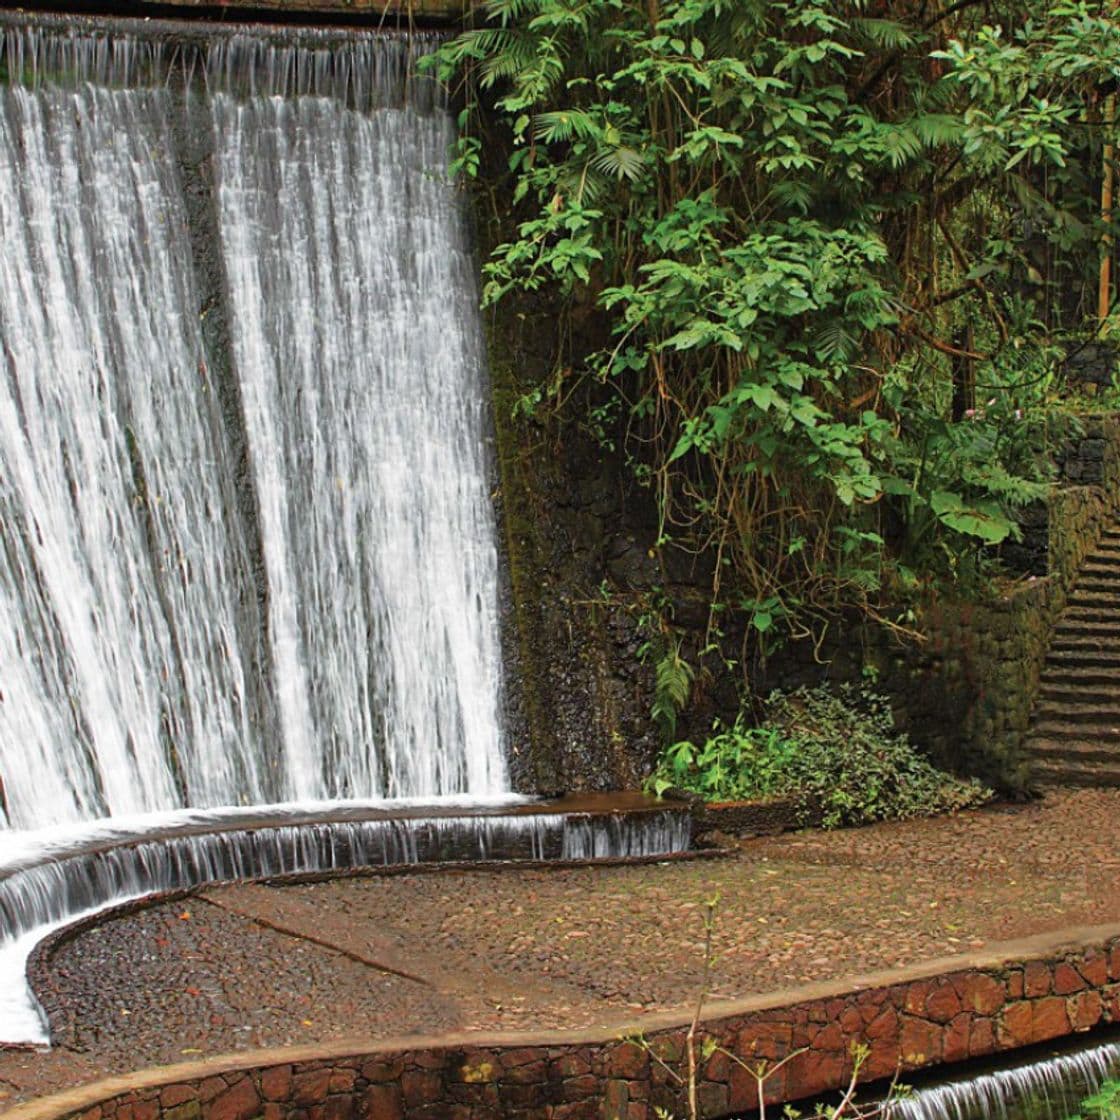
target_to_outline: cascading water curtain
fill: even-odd
[[[208,70],[217,153],[219,213],[234,347],[260,514],[260,531],[270,591],[268,625],[288,768],[296,795],[496,793],[506,788],[499,715],[500,667],[495,530],[485,451],[484,366],[475,271],[455,190],[444,171],[453,131],[433,85],[409,73],[412,56],[396,42],[371,36],[328,48],[278,47],[242,38],[212,48]]]
[[[0,771],[10,825],[20,827],[171,807],[187,796],[205,805],[258,792],[259,751],[241,704],[247,671],[237,641],[241,527],[228,515],[228,458],[206,382],[188,241],[169,132],[170,101],[157,48],[127,40],[98,37],[63,39],[16,29],[7,33],[3,57],[13,81],[0,87],[0,577]]]
[[[412,46],[371,36],[277,48],[248,38],[219,43],[173,72],[161,47],[123,36],[8,29],[3,45],[0,121],[0,768],[5,825],[16,828],[183,807],[309,799],[495,794],[504,790],[496,551],[486,455],[485,384],[473,267],[455,186],[444,176],[450,122],[433,89],[410,78]],[[203,341],[175,134],[185,102],[209,98],[228,327],[240,415],[221,406]],[[249,502],[235,494],[232,446],[247,447]],[[189,70],[205,74],[205,90],[179,88]]]

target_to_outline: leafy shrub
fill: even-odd
[[[1120,1115],[1120,1080],[1109,1078],[1103,1082],[1097,1090],[1083,1099],[1077,1112],[1071,1116],[1068,1120],[1116,1120]]]
[[[748,728],[742,715],[730,728],[718,724],[701,747],[686,741],[667,747],[647,785],[659,795],[672,787],[699,794],[707,800],[740,800],[794,794],[822,812],[824,827],[924,816],[978,805],[993,796],[990,790],[974,780],[961,780],[935,767],[894,726],[887,701],[872,693],[847,687],[835,692],[820,688],[773,693],[766,703],[766,718],[761,726]]]

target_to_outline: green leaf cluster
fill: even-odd
[[[964,781],[936,768],[895,729],[887,701],[873,693],[848,687],[835,692],[822,688],[773,693],[767,701],[764,721],[751,727],[742,714],[730,728],[718,725],[702,745],[683,740],[666,748],[646,786],[659,795],[673,787],[695,793],[711,801],[762,799],[778,795],[792,795],[821,814],[825,828],[923,816],[975,806],[992,798],[992,792],[974,780]]]
[[[550,379],[604,442],[625,446],[639,478],[658,495],[662,540],[718,556],[711,602],[752,612],[761,635],[775,623],[795,634],[839,608],[872,606],[881,589],[957,577],[1016,532],[1016,510],[1046,493],[1045,432],[1057,388],[1054,337],[1085,331],[1103,223],[1095,203],[1105,97],[1120,75],[1120,19],[1110,4],[1067,0],[1000,5],[901,3],[881,10],[856,0],[485,0],[476,25],[443,46],[435,64],[465,92],[457,167],[473,173],[484,150],[507,154],[491,185],[507,203],[485,272],[485,302],[546,297],[555,303],[574,352],[573,377]],[[534,407],[561,400],[543,384]]]

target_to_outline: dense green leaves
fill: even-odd
[[[821,814],[825,827],[928,815],[978,805],[991,798],[992,793],[976,781],[962,781],[932,766],[894,727],[889,708],[881,697],[848,689],[835,694],[824,688],[771,694],[762,726],[751,727],[742,716],[730,727],[717,725],[701,745],[684,740],[666,747],[647,786],[659,796],[672,788],[698,794],[708,801],[757,800],[781,795],[797,797]]]
[[[522,292],[551,292],[565,315],[597,315],[607,346],[576,353],[587,391],[563,397],[615,417],[641,477],[655,484],[662,511],[662,540],[718,554],[713,601],[775,606],[751,615],[758,635],[855,603],[869,605],[892,561],[911,571],[953,576],[1016,531],[1015,508],[1045,493],[1047,478],[1038,438],[1054,377],[1048,334],[1083,329],[1102,227],[1096,209],[1103,98],[1120,76],[1120,24],[1108,4],[1064,1],[1026,5],[897,4],[887,13],[856,0],[491,0],[481,6],[482,23],[444,46],[438,58],[445,78],[465,78],[468,104],[457,166],[469,172],[480,166],[478,129],[499,127],[509,158],[505,189],[515,208],[486,267],[485,299],[492,303]]]

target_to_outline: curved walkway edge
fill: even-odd
[[[656,1105],[684,1114],[680,1079],[685,1072],[688,1013],[676,1011],[642,1017],[640,1038],[605,1030],[448,1035],[258,1051],[146,1070],[82,1086],[7,1110],[6,1120],[458,1120],[652,1120]],[[703,1115],[718,1116],[757,1105],[754,1077],[734,1059],[775,1062],[800,1050],[765,1083],[768,1103],[810,1097],[845,1085],[851,1076],[853,1043],[868,1047],[862,1080],[1006,1051],[1120,1021],[1120,926],[1079,927],[990,946],[981,952],[929,961],[917,965],[705,1006],[701,1035],[721,1047],[699,1064],[698,1091]]]

